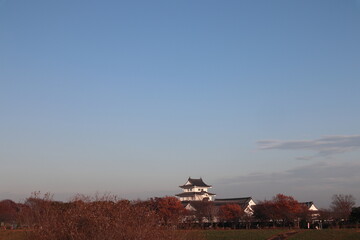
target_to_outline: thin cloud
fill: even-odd
[[[330,156],[334,154],[347,152],[354,151],[360,149],[360,135],[339,135],[335,136],[325,136],[318,139],[312,140],[295,140],[291,141],[273,140],[261,140],[257,142],[259,150],[264,150],[276,149],[283,150],[308,150],[316,152],[317,155],[309,157],[299,157],[298,159],[304,160],[308,160],[317,156]]]
[[[219,179],[212,184],[216,188],[215,192],[220,196],[232,197],[233,196],[252,196],[258,200],[268,199],[278,193],[282,193],[293,196],[300,201],[314,201],[322,207],[327,207],[333,194],[352,194],[358,200],[360,200],[360,194],[358,188],[360,184],[360,164],[356,163],[350,163],[344,164],[336,163],[318,162],[320,163],[310,164],[305,166],[289,169],[285,171],[256,173],[230,177]]]
[[[227,178],[223,178],[218,180],[217,182],[223,184],[250,184],[255,183],[278,182],[287,183],[291,182],[291,184],[295,183],[304,182],[310,182],[313,184],[324,182],[322,183],[329,183],[329,179],[336,179],[336,182],[339,183],[344,181],[349,182],[355,182],[360,185],[360,164],[350,163],[346,164],[332,163],[319,162],[314,164],[304,166],[291,169],[285,171],[273,172],[272,173],[260,172],[250,174]]]

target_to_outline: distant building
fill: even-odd
[[[246,197],[242,198],[233,198],[219,199],[215,199],[214,203],[216,207],[217,206],[220,206],[230,204],[238,204],[244,211],[247,215],[251,216],[253,213],[253,209],[252,207],[256,205],[256,204],[252,198],[253,197]]]
[[[320,214],[319,215],[319,210],[312,201],[309,202],[305,202],[299,203],[306,206],[308,211],[309,211],[310,215],[312,219],[313,220],[317,220],[319,218]]]
[[[238,204],[244,211],[248,215],[252,215],[253,211],[252,207],[256,204],[251,197],[237,198],[231,198],[213,199],[216,195],[213,193],[208,192],[208,189],[212,187],[211,185],[207,185],[202,179],[203,178],[197,179],[191,178],[189,177],[187,181],[184,185],[178,186],[183,189],[183,192],[176,195],[182,203],[186,209],[192,211],[196,211],[202,206],[201,201],[211,201],[217,212],[222,205],[233,204]]]
[[[178,187],[182,188],[183,192],[175,195],[183,202],[198,201],[213,201],[213,197],[217,195],[209,192],[208,193],[208,189],[212,187],[211,185],[207,185],[202,179],[202,178],[198,179],[194,179],[189,177],[187,181],[184,185]]]
[[[317,211],[319,210],[312,201],[310,202],[305,202],[299,203],[306,206],[307,206],[308,210],[311,211]]]

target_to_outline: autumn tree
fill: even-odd
[[[4,200],[0,201],[0,222],[6,222],[11,223],[16,221],[18,212],[19,212],[19,208],[17,204],[11,200],[7,199],[8,200]]]
[[[232,226],[235,227],[238,222],[239,224],[239,222],[241,218],[244,214],[244,212],[240,205],[236,204],[227,204],[220,207],[219,212],[220,219],[226,222],[232,223]]]
[[[33,192],[29,198],[27,198],[21,208],[21,213],[20,217],[23,223],[29,226],[37,226],[45,216],[50,214],[51,209],[50,207],[53,201],[51,193],[47,193],[42,196],[41,196],[40,192]]]
[[[29,211],[29,220],[34,222],[32,230],[27,232],[27,240],[62,240],[66,239],[77,240],[110,240],[114,239],[121,240],[137,239],[148,240],[158,239],[159,240],[179,240],[182,236],[168,226],[159,224],[159,215],[153,208],[146,204],[119,199],[116,196],[109,195],[90,197],[77,197],[71,201],[66,203],[54,201],[46,197],[35,196],[26,201]]]
[[[161,198],[157,198],[150,200],[154,203],[154,208],[161,220],[165,225],[174,224],[178,224],[180,220],[180,217],[184,216],[185,210],[183,206],[179,200],[175,197],[172,197],[168,196],[166,197]]]
[[[274,205],[273,201],[267,200],[263,200],[265,201],[259,201],[257,205],[253,206],[254,214],[253,213],[254,218],[264,223],[266,222],[270,222],[270,219],[274,224],[274,220],[277,218],[275,205]]]
[[[291,196],[287,196],[282,194],[277,194],[273,199],[276,211],[276,216],[280,219],[282,220],[284,227],[286,224],[290,224],[293,223],[295,219],[299,217],[303,210],[303,208],[301,204]]]
[[[262,202],[258,202],[260,203],[254,207],[254,217],[262,221],[270,221],[274,222],[279,221],[281,222],[283,226],[293,224],[295,219],[299,218],[303,214],[304,208],[300,203],[291,196],[287,196],[282,194],[278,194],[271,200],[266,200]]]

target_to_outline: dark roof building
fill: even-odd
[[[187,210],[196,211],[204,205],[205,203],[202,204],[202,202],[207,201],[211,201],[211,205],[212,205],[218,210],[222,205],[231,204],[239,204],[246,214],[252,215],[253,211],[252,206],[256,205],[251,197],[239,198],[214,199],[216,194],[208,192],[208,188],[211,188],[212,186],[205,183],[201,178],[197,179],[189,177],[185,184],[179,186],[184,191],[176,195],[182,203]]]
[[[318,211],[318,209],[312,201],[308,202],[303,202],[299,203],[305,205],[308,209],[310,211]]]
[[[202,179],[202,178],[197,179],[189,177],[185,184],[178,187],[183,188],[183,192],[175,195],[183,202],[188,201],[212,201],[214,196],[216,195],[216,194],[208,192],[208,188],[211,188],[212,186],[205,183]]]
[[[218,198],[214,200],[214,205],[219,207],[223,205],[232,204],[239,204],[246,214],[250,215],[254,214],[253,213],[252,205],[253,206],[257,204],[253,201],[252,197],[245,197],[241,198],[230,198],[218,199]]]
[[[211,185],[207,185],[202,179],[203,178],[197,179],[193,179],[189,177],[187,181],[184,185],[178,187],[183,188],[200,187],[205,187],[209,188],[213,187]]]

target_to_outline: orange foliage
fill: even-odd
[[[184,207],[178,199],[174,197],[166,196],[168,197],[159,198],[155,198],[154,202],[155,204],[155,208],[157,213],[165,225],[167,225],[171,223],[175,224],[179,222],[179,218],[184,215],[185,211]]]
[[[220,207],[220,216],[223,220],[231,222],[239,221],[240,219],[244,214],[244,212],[240,205],[236,204],[227,204]]]
[[[282,219],[288,220],[294,218],[299,214],[300,214],[303,209],[300,203],[291,196],[287,196],[282,194],[277,194],[273,199],[277,213],[278,216]]]
[[[49,195],[42,198],[38,195],[28,199],[25,203],[27,211],[23,211],[22,221],[30,226],[34,230],[28,232],[28,240],[63,240],[67,239],[76,240],[110,240],[114,239],[121,240],[137,239],[148,240],[158,239],[159,240],[176,240],[183,239],[181,235],[174,231],[172,225],[161,225],[159,221],[159,215],[150,203],[152,201],[144,202],[139,201],[135,202],[124,200],[120,200],[115,196],[110,195],[91,197],[78,196],[73,201],[65,203],[53,201]],[[183,206],[169,197],[164,199],[157,199],[157,205],[160,213],[169,218],[175,214]]]
[[[307,212],[307,208],[301,204],[291,196],[287,196],[282,194],[276,194],[271,201],[267,200],[260,202],[254,208],[254,214],[255,218],[263,221],[272,220],[276,221],[279,220],[281,221],[283,225],[290,224],[288,223],[293,223],[296,218],[303,216]]]
[[[16,203],[10,200],[3,200],[1,201],[0,202],[0,222],[9,222],[7,223],[13,222],[16,220],[19,209],[19,208]]]

